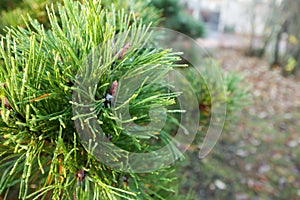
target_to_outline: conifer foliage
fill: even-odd
[[[102,62],[98,69],[97,79],[95,85],[95,91],[90,93],[95,110],[91,113],[97,116],[98,121],[108,138],[115,144],[122,148],[137,152],[151,152],[156,145],[167,144],[172,135],[163,130],[159,133],[160,139],[158,143],[148,142],[149,138],[158,138],[151,130],[144,138],[137,138],[127,133],[117,122],[123,119],[118,116],[114,116],[111,107],[111,100],[107,95],[115,96],[115,89],[118,84],[118,79],[129,71],[133,71],[137,75],[141,74],[148,70],[146,66],[153,66],[151,70],[160,70],[163,75],[172,69],[172,64],[179,58],[169,50],[148,49],[142,45],[149,32],[147,22],[144,17],[139,17],[134,13],[115,8],[113,5],[105,8],[99,1],[88,0],[78,1],[64,0],[62,4],[57,4],[58,12],[53,6],[47,9],[51,28],[47,31],[38,21],[30,19],[25,28],[8,28],[5,36],[1,37],[0,62],[1,101],[0,136],[0,193],[4,199],[156,199],[165,199],[176,196],[175,177],[173,168],[163,168],[151,173],[142,173],[138,174],[116,170],[101,163],[83,144],[73,122],[81,116],[73,115],[72,106],[77,105],[72,96],[76,89],[77,75],[89,54],[100,45],[103,53]],[[153,81],[139,87],[137,94],[130,98],[130,109],[132,120],[139,124],[149,123],[149,108],[156,106],[168,106],[175,103],[174,97],[179,94],[167,92],[165,86],[157,85]],[[112,152],[110,157],[117,156],[117,152]],[[109,45],[108,41],[114,41],[116,45]],[[127,35],[132,35],[131,39],[126,40]],[[151,22],[156,15],[151,15]],[[124,37],[118,37],[121,33]]]
[[[227,108],[222,109],[230,115],[245,104],[247,92],[237,86],[241,77],[237,74],[223,75],[225,85],[219,85],[220,95],[211,96],[210,91],[215,83],[214,75],[210,82],[195,77],[195,70],[190,70],[181,58],[182,54],[174,52],[170,49],[164,49],[155,44],[162,40],[150,40],[154,34],[149,26],[156,26],[160,21],[160,13],[146,1],[130,0],[126,1],[112,0],[64,0],[47,8],[47,24],[43,25],[37,20],[29,18],[22,27],[6,28],[6,34],[1,36],[0,49],[0,199],[102,199],[106,200],[125,199],[188,199],[188,196],[179,197],[176,167],[168,165],[182,156],[181,149],[188,148],[189,144],[181,143],[174,138],[179,128],[184,131],[183,141],[189,141],[194,139],[189,133],[189,126],[199,117],[201,126],[208,126],[211,116],[212,103],[218,100],[227,104]],[[181,71],[197,95],[197,99],[191,101],[192,91],[187,91],[183,103],[187,105],[195,104],[196,110],[200,110],[201,115],[183,115],[189,111],[178,102],[181,92],[173,89],[178,86],[165,77],[172,71]],[[151,162],[148,157],[130,160],[130,153],[145,154],[150,155],[160,162]],[[167,154],[154,153],[163,147],[167,149]],[[202,131],[195,139],[200,142],[203,138]],[[146,126],[155,124],[162,121],[164,126]],[[184,127],[180,122],[183,117],[187,123]],[[170,35],[164,34],[173,43]],[[156,170],[146,170],[152,168]]]

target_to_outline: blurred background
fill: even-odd
[[[197,144],[191,146],[185,157],[185,162],[178,163],[179,191],[183,194],[190,194],[196,199],[235,199],[239,200],[262,199],[300,199],[300,97],[300,16],[298,12],[300,8],[300,1],[296,0],[147,0],[151,5],[161,12],[161,21],[160,25],[189,35],[208,51],[209,56],[214,59],[225,73],[238,74],[228,79],[227,86],[230,92],[229,105],[234,104],[236,97],[240,102],[241,106],[231,112],[220,140],[211,154],[201,161],[198,157],[198,148]],[[0,7],[0,32],[4,35],[6,26],[20,26],[26,28],[27,14],[49,28],[45,6],[55,1],[47,0],[1,0]],[[247,91],[248,95],[246,99],[243,91]],[[102,0],[104,4],[111,1]],[[230,87],[239,87],[231,90]],[[139,1],[129,1],[135,3]]]

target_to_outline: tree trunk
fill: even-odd
[[[274,49],[274,59],[272,63],[271,64],[271,68],[275,68],[279,66],[280,66],[279,50],[281,37],[282,33],[282,29],[281,27],[276,36],[276,37]]]

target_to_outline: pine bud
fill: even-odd
[[[116,96],[118,85],[118,81],[115,80],[112,84],[110,88],[110,93],[114,98]]]
[[[84,173],[84,169],[83,171],[82,169],[78,171],[77,174],[77,180],[79,181],[83,181],[85,174]]]
[[[11,107],[6,97],[4,97],[4,104],[7,109],[11,109]]]
[[[3,97],[3,100],[5,108],[10,109],[11,109],[11,107],[6,97]],[[1,99],[0,98],[0,103],[2,103]]]
[[[121,48],[120,54],[118,58],[118,60],[121,60],[124,56],[126,52],[127,52],[130,47],[130,44],[128,43],[126,43],[122,49]]]

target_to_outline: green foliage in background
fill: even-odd
[[[22,0],[2,0],[0,6],[0,10],[8,10],[10,9],[18,6]]]
[[[53,0],[14,0],[10,1],[8,0],[4,0],[0,6],[0,25],[1,33],[6,26],[19,26],[26,27],[26,21],[28,21],[27,15],[34,19],[37,19],[39,23],[43,24],[46,29],[50,27],[49,21],[47,16],[46,5],[59,2],[62,3],[62,0],[55,1]],[[161,12],[157,10],[154,6],[150,5],[147,1],[131,0],[126,1],[112,0],[103,0],[100,2],[104,8],[112,9],[113,5],[118,8],[122,8],[126,12],[134,12],[135,17],[137,20],[144,19],[144,23],[148,24],[152,23],[152,26],[156,26],[161,20]]]
[[[4,4],[2,8],[1,7],[0,20],[0,28],[3,29],[7,26],[19,26],[26,27],[26,21],[28,20],[27,15],[31,16],[32,18],[36,19],[41,23],[47,28],[49,27],[49,22],[47,17],[46,6],[48,4],[55,2],[62,2],[61,0],[57,1],[49,0],[13,0],[15,1],[10,1]]]
[[[243,79],[243,75],[237,72],[223,72],[220,63],[209,58],[203,58],[203,62],[201,67],[205,71],[201,71],[199,67],[197,70],[188,63],[189,67],[187,68],[180,68],[180,72],[186,77],[192,88],[192,92],[194,92],[197,98],[199,105],[200,114],[199,119],[200,125],[198,133],[194,142],[194,145],[196,145],[196,151],[198,151],[204,136],[210,124],[212,115],[211,111],[213,106],[217,107],[225,105],[219,105],[218,102],[222,102],[226,104],[226,111],[224,114],[226,117],[225,121],[224,128],[228,128],[229,125],[234,121],[239,120],[235,117],[235,113],[251,103],[249,88],[239,85]],[[213,76],[208,76],[195,78],[195,74],[202,72],[203,74],[207,74],[210,72],[204,72],[209,68],[214,68],[219,72],[222,78],[223,85],[219,86],[223,88],[211,88],[215,87],[217,78]],[[220,117],[224,117],[221,114]]]
[[[164,18],[163,25],[164,26],[173,30],[177,30],[178,31],[194,38],[205,36],[204,35],[205,30],[203,22],[195,19],[188,13],[185,10],[184,6],[179,3],[179,0],[151,0],[151,4],[152,4],[157,8],[161,10],[162,10]]]
[[[111,8],[113,5],[118,7],[124,9],[125,12],[133,12],[137,20],[138,19],[143,19],[144,24],[150,24],[150,22],[153,27],[155,27],[160,23],[162,19],[161,18],[162,13],[155,6],[151,5],[148,1],[134,0],[121,1],[119,0],[101,0],[101,4],[103,4],[103,6],[107,8]]]

